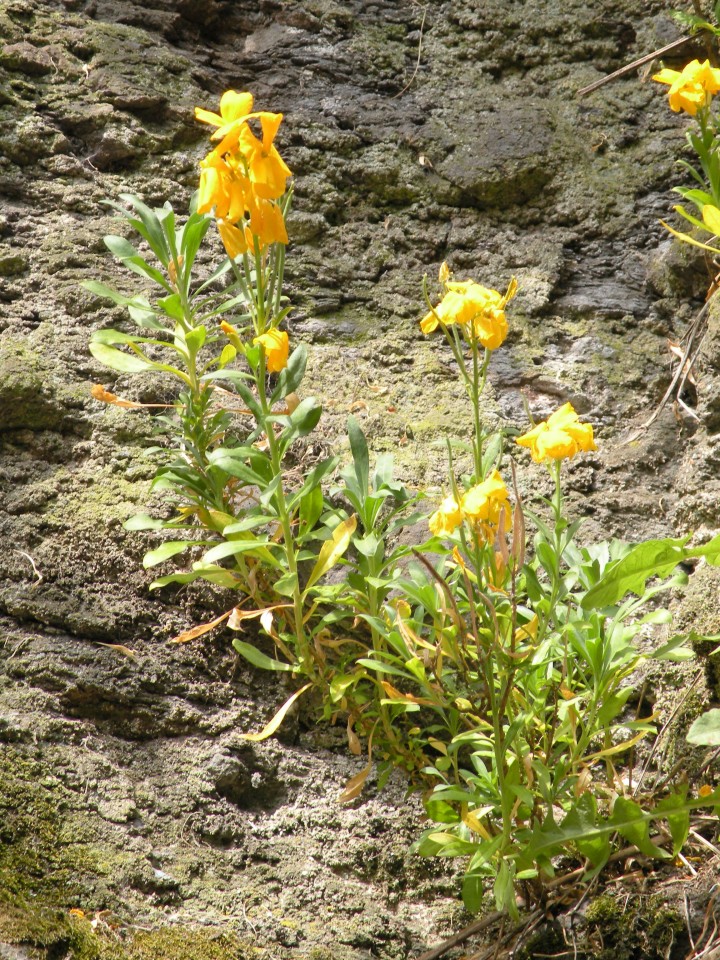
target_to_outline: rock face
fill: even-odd
[[[0,658],[4,668],[0,683],[0,956],[24,956],[22,942],[50,950],[103,951],[71,906],[105,919],[118,956],[251,956],[402,960],[450,930],[460,916],[452,873],[407,854],[419,826],[420,806],[398,783],[341,808],[335,798],[358,767],[336,732],[296,718],[278,741],[250,748],[237,734],[264,721],[288,694],[272,680],[235,663],[226,635],[168,648],[170,636],[217,613],[223,598],[206,589],[148,593],[141,558],[151,541],[124,531],[121,522],[147,504],[155,428],[152,417],[97,407],[88,390],[96,381],[131,399],[172,400],[157,383],[110,375],[87,352],[90,333],[121,315],[78,285],[86,277],[137,290],[108,257],[100,239],[119,228],[104,200],[127,191],[183,211],[195,186],[207,135],[192,118],[195,104],[214,109],[224,88],[252,89],[260,108],[285,112],[282,151],[296,177],[288,266],[293,336],[311,343],[311,386],[327,403],[322,440],[342,451],[347,412],[360,400],[373,449],[394,451],[406,480],[438,490],[445,477],[444,451],[431,441],[467,433],[457,413],[461,393],[444,349],[418,332],[422,276],[448,258],[457,273],[501,289],[514,274],[520,282],[508,348],[493,357],[487,415],[524,425],[523,396],[539,418],[567,399],[597,425],[602,451],[568,470],[573,501],[593,531],[636,537],[718,525],[716,316],[706,342],[699,425],[666,412],[642,438],[623,448],[617,442],[649,415],[670,381],[667,338],[678,339],[708,286],[704,264],[671,249],[657,219],[668,214],[684,122],[668,112],[662,92],[633,74],[580,101],[577,89],[673,38],[664,2],[553,2],[357,0],[149,0],[8,0],[0,11],[0,527]],[[544,478],[525,474],[522,491],[543,490]],[[112,935],[112,925],[165,932]]]

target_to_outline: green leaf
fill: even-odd
[[[695,653],[693,649],[685,645],[688,641],[692,641],[696,639],[702,639],[692,631],[688,634],[679,634],[675,635],[651,653],[650,657],[655,660],[678,662],[682,662],[695,658]]]
[[[324,543],[318,554],[318,558],[305,586],[304,595],[311,589],[314,584],[336,564],[348,548],[357,525],[357,519],[355,514],[340,523],[333,532],[332,538]]]
[[[126,239],[122,237],[114,235],[108,235],[103,238],[103,242],[113,255],[122,260],[139,256],[138,252],[134,246]]]
[[[582,856],[586,857],[595,868],[602,867],[607,861],[611,853],[610,835],[606,833],[601,833],[595,830],[598,820],[597,804],[594,796],[590,793],[586,793],[579,798],[563,822],[563,829],[572,830],[576,833],[575,845]]]
[[[208,459],[211,464],[226,473],[243,481],[244,483],[266,489],[269,481],[268,475],[271,471],[271,466],[262,454],[253,457],[250,464],[245,463],[247,456],[245,452],[246,448],[241,448],[237,453],[231,449],[220,449],[212,452],[208,455]]]
[[[157,314],[152,310],[141,303],[140,306],[134,303],[127,306],[129,316],[138,327],[156,330],[164,330],[166,328],[162,321],[158,319]]]
[[[462,881],[462,900],[465,907],[469,912],[474,914],[479,912],[482,907],[485,878],[481,875],[467,873]]]
[[[686,738],[689,743],[697,745],[716,747],[720,745],[720,709],[713,708],[700,716],[693,722],[687,734]]]
[[[128,354],[107,345],[96,342],[91,342],[89,348],[92,355],[100,362],[111,369],[124,373],[138,373],[153,369],[154,365],[151,361],[136,354]]]
[[[238,394],[257,422],[261,423],[263,419],[263,414],[262,409],[257,399],[248,385],[249,376],[238,371],[221,370],[206,374],[203,379],[205,380],[218,379],[225,380],[233,384]]]
[[[650,839],[649,824],[649,817],[636,802],[620,796],[615,802],[612,816],[609,821],[616,826],[618,832],[643,853],[651,857],[659,859],[666,859],[670,856],[667,851],[655,845]]]
[[[143,565],[146,569],[162,562],[178,554],[183,552],[190,547],[199,545],[202,541],[188,540],[182,541],[168,541],[146,554],[143,560]]]
[[[254,666],[266,670],[289,672],[296,672],[297,668],[289,664],[269,657],[263,653],[251,644],[243,641],[238,638],[234,638],[232,642],[234,649]]]
[[[162,227],[157,214],[138,197],[132,194],[122,193],[119,198],[131,204],[140,218],[140,221],[131,219],[126,212],[120,208],[128,220],[144,238],[163,265],[167,267],[170,257]]]
[[[676,794],[672,794],[662,799],[657,806],[658,813],[662,812],[667,822],[673,842],[672,856],[677,857],[688,838],[690,826],[690,812],[685,805],[686,795],[683,787],[683,792]]]
[[[180,245],[180,250],[184,259],[182,270],[184,277],[189,277],[199,248],[212,222],[211,217],[194,213],[187,221],[183,230]]]
[[[408,672],[390,664],[369,658],[359,658],[356,662],[361,665],[378,672],[402,677],[406,679],[413,679],[412,675]]]
[[[122,343],[126,344],[135,343],[150,343],[156,345],[165,345],[164,341],[160,341],[156,339],[129,334],[110,328],[105,328],[95,331],[92,336],[91,342],[109,344]]]
[[[460,816],[457,810],[444,800],[430,798],[425,804],[425,809],[429,818],[435,822],[442,823],[457,824],[460,820]],[[463,798],[467,801],[467,796]]]
[[[237,355],[237,350],[232,344],[228,343],[223,348],[219,358],[218,359],[218,368],[221,370],[230,363],[234,361]]]
[[[179,294],[173,293],[163,298],[159,298],[157,302],[165,314],[172,319],[176,321],[180,321],[184,320],[184,312],[182,306],[182,302]]]
[[[296,439],[308,435],[315,427],[319,421],[322,414],[322,408],[315,397],[308,397],[302,401],[290,415],[272,416],[267,419],[283,424],[285,428],[281,437],[281,441],[285,447]]]
[[[324,505],[324,500],[322,490],[319,486],[311,486],[303,495],[299,504],[299,538],[305,537],[313,531],[323,511]]]
[[[264,559],[270,552],[268,549],[268,541],[254,538],[239,540],[225,541],[210,549],[202,558],[202,563],[214,563],[219,560],[245,553],[251,553],[257,551],[262,553]],[[273,560],[273,565],[276,566],[278,562]]]
[[[596,585],[589,590],[582,599],[581,604],[585,610],[600,609],[617,604],[628,592],[642,597],[648,579],[654,576],[667,577],[688,555],[688,551],[683,549],[690,537],[678,539],[670,539],[648,540],[637,545],[622,559],[609,565]]]
[[[241,520],[232,522],[223,528],[222,532],[224,536],[246,532],[266,524],[269,520],[264,516],[259,514],[257,515],[250,515],[245,517]]]
[[[363,498],[367,495],[369,488],[369,476],[370,470],[368,445],[363,432],[356,418],[351,416],[348,420],[348,433],[353,459],[353,465],[360,493]]]
[[[157,579],[150,584],[149,589],[154,590],[173,583],[182,584],[187,584],[198,579],[202,579],[219,586],[229,589],[237,589],[239,584],[238,578],[230,571],[218,566],[209,566],[197,565],[197,569],[190,571],[185,571],[165,576]]]
[[[704,557],[710,565],[716,566],[720,566],[720,535],[718,535],[702,546],[688,549],[687,554],[691,557]]]
[[[277,384],[270,400],[271,404],[275,403],[284,398],[291,393],[296,392],[305,375],[307,360],[307,347],[301,343],[292,353],[285,368],[280,372]]]
[[[354,547],[360,554],[368,558],[372,558],[376,556],[382,557],[384,549],[384,541],[380,539],[373,533],[369,533],[367,536],[354,539]]]
[[[207,330],[205,326],[201,325],[186,333],[185,338],[188,348],[191,352],[196,354],[202,347],[204,345],[207,335]]]
[[[551,544],[540,539],[536,545],[536,551],[538,560],[543,568],[550,577],[557,577],[559,569],[558,558]]]
[[[123,529],[130,531],[138,531],[163,529],[167,521],[144,514],[139,514],[131,517],[123,523]]]
[[[306,476],[302,487],[288,499],[288,510],[293,510],[299,501],[300,503],[310,492],[320,488],[320,484],[323,478],[336,467],[339,461],[339,457],[332,457],[317,464]]]

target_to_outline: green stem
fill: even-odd
[[[263,415],[263,421],[260,425],[266,434],[273,475],[281,479],[274,497],[278,518],[283,536],[283,542],[288,570],[293,580],[293,619],[299,658],[306,674],[310,679],[314,678],[313,660],[305,634],[303,618],[304,606],[300,582],[296,550],[291,520],[287,507],[284,487],[282,480],[282,455],[272,424],[268,419],[271,414],[265,384],[265,356],[262,350],[257,372],[257,384],[260,403]]]
[[[538,644],[543,641],[549,623],[555,614],[562,580],[561,568],[563,549],[562,539],[565,526],[562,514],[563,502],[561,483],[561,460],[555,460],[551,469],[554,473],[555,489],[552,502],[554,521],[552,546],[556,561],[556,566],[553,572],[550,597],[546,613],[538,625]],[[558,711],[558,688],[555,684],[552,718],[546,726],[546,733],[545,755],[548,763],[553,743]],[[567,673],[567,630],[562,628],[563,644],[563,658],[561,682],[565,680]]]

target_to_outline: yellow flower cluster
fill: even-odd
[[[285,192],[287,178],[292,174],[273,144],[282,119],[282,114],[253,111],[253,98],[250,93],[231,90],[221,95],[219,115],[196,106],[195,118],[216,128],[211,138],[219,143],[201,162],[198,213],[207,213],[214,209],[220,235],[229,257],[233,258],[248,251],[254,251],[256,243],[260,249],[276,242],[287,243],[288,239],[282,210],[277,202]],[[261,134],[259,139],[252,130],[250,120],[259,123]]]
[[[671,86],[668,92],[669,104],[674,112],[684,111],[692,116],[710,103],[713,95],[720,91],[720,70],[711,66],[708,60],[701,63],[696,59],[687,64],[681,72],[666,68],[653,76],[653,80]]]
[[[538,463],[550,460],[559,460],[573,457],[579,452],[585,452],[597,449],[593,437],[593,429],[590,424],[580,423],[578,415],[569,402],[550,416],[548,420],[540,423],[529,432],[515,441],[521,446],[529,448],[533,460]]]
[[[445,498],[436,512],[432,514],[429,520],[430,532],[437,536],[447,536],[466,521],[477,530],[481,531],[487,540],[493,539],[499,524],[501,514],[504,510],[506,527],[509,527],[511,514],[508,499],[508,491],[498,471],[496,469],[488,478],[465,491],[462,495],[459,504],[452,495]]]
[[[505,314],[505,306],[517,293],[517,282],[513,279],[504,295],[470,280],[460,281],[452,281],[446,264],[443,264],[439,275],[446,292],[440,303],[420,321],[421,330],[426,335],[436,330],[439,324],[446,326],[454,324],[460,326],[467,337],[476,340],[486,349],[495,350],[503,343],[508,333],[508,326]]]

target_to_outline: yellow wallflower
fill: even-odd
[[[232,89],[223,93],[220,102],[220,115],[199,107],[195,107],[195,116],[198,121],[204,122],[219,128],[216,132],[223,136],[228,126],[238,122],[251,113],[253,105],[253,95],[247,92],[237,92]]]
[[[488,539],[492,537],[499,523],[501,513],[504,509],[507,527],[511,513],[508,500],[508,491],[499,472],[495,470],[488,478],[472,487],[464,493],[461,499],[460,508],[464,518],[482,529]]]
[[[508,328],[504,308],[517,291],[517,282],[513,280],[504,295],[470,280],[462,281],[445,280],[446,293],[438,306],[420,321],[421,330],[426,335],[434,331],[440,322],[445,326],[456,324],[462,327],[466,337],[475,339],[484,347],[491,350],[497,349],[504,341],[508,332]]]
[[[236,257],[245,253],[252,248],[252,236],[248,228],[241,225],[237,226],[223,219],[217,219],[217,225],[218,231],[226,251],[229,258],[234,260]]]
[[[198,202],[198,213],[208,213],[214,208],[216,217],[236,222],[244,215],[252,198],[252,186],[248,177],[243,173],[242,166],[238,159],[228,155],[222,155],[215,149],[200,162],[201,169]]]
[[[446,536],[453,532],[463,522],[463,516],[460,507],[453,496],[449,495],[442,502],[438,510],[433,513],[429,520],[429,529],[432,534],[438,536]]]
[[[286,332],[274,328],[259,336],[254,338],[253,343],[262,345],[266,359],[267,371],[271,373],[279,372],[286,367],[289,353],[289,339]]]
[[[515,440],[519,445],[530,449],[532,459],[538,463],[551,459],[558,460],[572,457],[579,453],[598,449],[594,442],[592,425],[580,423],[577,414],[570,403],[566,403],[547,420],[539,424],[526,434]]]
[[[261,246],[265,246],[278,242],[286,245],[289,241],[282,211],[278,204],[261,198],[254,198],[249,206],[250,222],[250,230],[258,239]]]
[[[287,179],[292,173],[279,154],[273,143],[283,117],[282,114],[259,112],[256,116],[260,121],[262,132],[262,140],[258,139],[247,124],[240,129],[237,147],[247,162],[248,173],[256,195],[264,199],[271,200],[280,198],[285,192]]]
[[[653,80],[671,86],[668,92],[669,104],[674,112],[684,111],[694,117],[698,110],[706,106],[710,101],[713,95],[720,90],[720,69],[712,68],[708,60],[701,63],[696,59],[687,64],[681,72],[665,68],[653,76]]]

